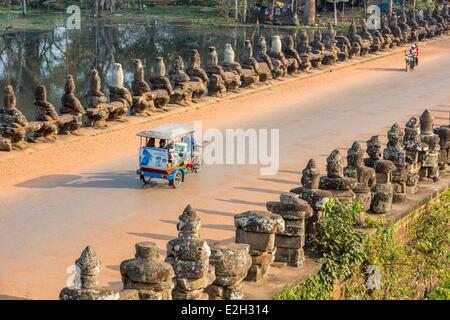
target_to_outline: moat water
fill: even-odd
[[[149,76],[151,65],[155,57],[160,56],[165,58],[167,72],[173,58],[180,55],[188,62],[189,53],[194,47],[200,51],[204,64],[208,47],[215,46],[219,54],[219,61],[222,60],[225,43],[231,43],[235,49],[236,61],[240,59],[244,40],[248,39],[253,41],[263,34],[270,45],[270,38],[275,34],[284,35],[289,33],[296,38],[297,30],[271,26],[205,27],[167,24],[159,21],[152,21],[140,24],[98,25],[82,26],[81,30],[70,30],[63,27],[57,27],[49,31],[18,31],[0,34],[0,90],[1,104],[3,100],[3,89],[6,84],[12,84],[15,89],[19,107],[30,120],[34,119],[35,109],[33,103],[35,86],[42,84],[46,85],[50,100],[58,110],[66,76],[71,73],[75,78],[77,86],[77,95],[83,104],[88,82],[88,71],[93,67],[97,68],[102,79],[102,85],[107,95],[107,73],[115,62],[122,63],[125,73],[125,85],[130,87],[133,76],[132,58],[140,58],[146,67],[146,80]]]

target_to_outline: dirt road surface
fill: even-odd
[[[196,120],[202,120],[204,129],[213,128],[271,128],[280,129],[280,172],[274,176],[260,176],[259,167],[250,165],[230,166],[222,165],[206,166],[201,173],[191,175],[180,189],[174,190],[162,184],[151,188],[144,189],[135,174],[139,141],[136,137],[137,127],[86,139],[87,147],[75,143],[57,146],[52,154],[23,155],[20,165],[10,169],[14,174],[0,180],[0,298],[57,299],[59,292],[71,274],[66,272],[87,244],[93,246],[103,264],[100,280],[102,284],[121,288],[119,265],[121,261],[134,256],[134,243],[141,241],[156,241],[161,247],[164,256],[166,242],[176,236],[176,223],[184,207],[189,203],[199,210],[203,225],[201,234],[204,239],[218,240],[232,238],[234,234],[233,215],[251,209],[263,209],[265,202],[276,199],[279,193],[299,185],[300,172],[310,158],[315,158],[324,173],[325,158],[334,149],[339,148],[344,156],[354,140],[367,141],[372,135],[381,134],[385,142],[386,131],[396,120],[403,124],[412,116],[417,116],[426,108],[430,108],[440,123],[447,123],[450,110],[450,40],[444,40],[423,48],[419,69],[408,74],[403,71],[404,60],[402,53],[281,86],[271,89],[173,116],[154,122],[151,127],[170,122],[192,123]],[[30,172],[24,167],[37,169]]]

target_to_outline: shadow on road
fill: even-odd
[[[234,217],[235,213],[227,212],[218,210],[204,209],[196,209],[198,212],[210,215],[226,216],[230,217]]]
[[[240,204],[256,206],[266,207],[266,203],[264,202],[256,202],[243,200],[237,199],[214,199],[217,201],[230,203],[235,204]]]
[[[31,300],[31,299],[23,297],[12,296],[10,295],[0,294],[0,300]]]
[[[235,189],[243,190],[248,191],[262,193],[276,194],[278,195],[284,191],[273,190],[269,189],[258,188],[248,187],[235,187]]]
[[[122,171],[102,173],[93,173],[78,175],[49,175],[40,177],[17,184],[16,187],[27,188],[45,188],[50,189],[59,187],[74,188],[110,188],[117,189],[115,188],[123,189],[141,189],[142,187],[137,178],[134,171],[130,170],[131,171]]]
[[[282,179],[266,178],[259,178],[259,180],[265,181],[278,183],[283,184],[293,185],[297,185],[298,183],[297,181],[287,180]]]
[[[405,72],[405,68],[358,68],[358,70],[374,71],[391,72]]]

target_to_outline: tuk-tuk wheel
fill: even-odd
[[[151,180],[151,177],[147,177],[143,175],[141,177],[142,182],[143,180],[144,185],[146,185],[150,184]]]
[[[183,180],[183,175],[182,171],[177,171],[174,178],[172,182],[172,186],[173,188],[177,188],[182,184]]]

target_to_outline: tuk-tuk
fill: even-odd
[[[141,141],[139,155],[140,168],[136,172],[139,176],[142,182],[146,185],[150,183],[152,179],[161,179],[168,180],[171,187],[177,188],[181,185],[188,173],[193,172],[198,172],[200,169],[200,161],[195,152],[195,143],[193,135],[196,129],[193,126],[178,124],[169,124],[150,130],[137,133]]]

